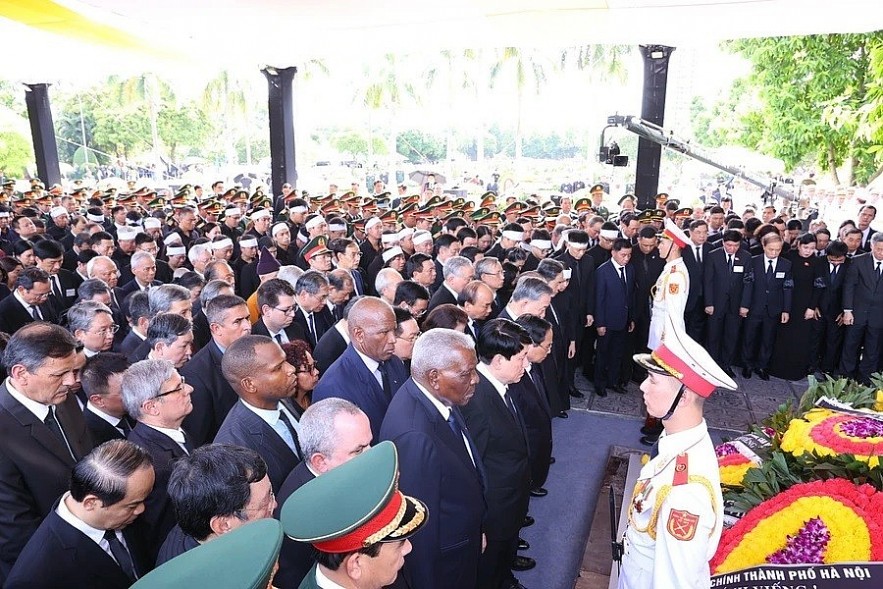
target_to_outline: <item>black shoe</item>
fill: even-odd
[[[557,415],[557,417],[562,418],[568,418],[569,416],[566,411],[560,411]]]
[[[658,440],[658,436],[646,435],[647,436],[642,436],[640,440],[641,444],[648,446],[653,446]]]
[[[595,391],[597,396],[600,397],[606,397],[608,393],[607,392],[606,388],[596,388]]]
[[[524,527],[528,527],[534,524],[535,522],[534,518],[530,515],[526,515],[524,519],[524,521],[521,527],[524,528]]]
[[[627,392],[626,388],[622,385],[616,385],[611,389],[615,392],[621,394],[626,394]]]
[[[520,550],[526,550],[530,549],[530,544],[525,540],[519,537],[517,549]]]
[[[744,367],[741,372],[742,377],[745,378],[751,378],[752,373],[752,369],[748,367]]]
[[[515,557],[510,570],[517,571],[526,571],[532,569],[536,566],[536,561],[532,558],[519,555]],[[515,586],[516,587],[520,586],[520,583]]]
[[[647,436],[657,436],[664,430],[664,426],[660,423],[652,427],[643,426],[640,430],[641,433]]]
[[[546,489],[542,487],[538,487],[530,491],[530,495],[533,497],[545,497],[548,493],[547,489]]]
[[[730,366],[724,366],[722,369],[729,377],[734,378],[736,377],[735,373]]]
[[[575,388],[571,388],[569,394],[571,397],[576,398],[584,398],[585,395],[581,392]]]
[[[505,589],[526,589],[526,587],[516,580],[511,582],[511,584]]]
[[[758,369],[756,372],[761,380],[768,381],[770,380],[770,377],[766,369]]]
[[[556,459],[553,455],[549,460],[549,464],[555,464],[556,460]]]

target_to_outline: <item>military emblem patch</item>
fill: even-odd
[[[668,285],[669,294],[674,295],[678,294],[679,290],[679,284],[677,283],[671,283],[671,281]]]
[[[671,536],[678,540],[685,541],[689,541],[694,538],[699,522],[699,516],[686,511],[672,509],[666,525],[666,529]]]

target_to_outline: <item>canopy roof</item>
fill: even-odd
[[[866,32],[883,29],[883,13],[877,0],[602,0],[371,0],[66,0],[6,0],[0,4],[0,32],[6,46],[20,49],[8,52],[6,71],[34,77],[68,76],[87,67],[108,72],[149,68],[157,62],[188,67],[196,63],[218,67],[267,64],[284,67],[322,56],[502,46],[564,46],[598,44],[663,44],[675,46],[735,38],[820,33]]]

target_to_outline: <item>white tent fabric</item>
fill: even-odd
[[[201,64],[222,68],[237,65],[295,65],[308,59],[333,55],[420,51],[472,47],[589,45],[594,44],[665,44],[675,46],[734,38],[819,33],[865,32],[883,29],[883,13],[877,0],[612,0],[371,0],[56,0],[58,4],[97,23],[126,32],[141,41],[142,48],[113,50],[79,39],[74,40],[24,25],[0,18],[0,32],[6,46],[18,46],[15,65],[35,77],[68,76],[84,67],[111,72],[141,69],[160,62],[163,68]],[[55,30],[63,29],[63,23],[54,23]]]

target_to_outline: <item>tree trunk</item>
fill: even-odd
[[[517,164],[520,164],[523,153],[522,120],[522,105],[523,101],[522,98],[523,91],[519,88],[517,95],[517,117],[515,135],[515,159]]]
[[[875,180],[882,174],[883,174],[883,165],[881,165],[868,179],[867,184],[870,184]]]
[[[828,142],[827,151],[828,151],[827,158],[827,164],[833,180],[836,185],[840,184],[836,163],[836,154],[835,147],[832,142]]]

